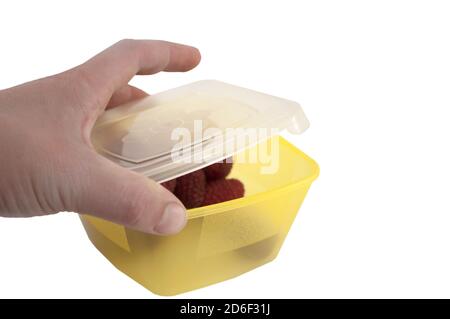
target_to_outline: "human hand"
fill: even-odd
[[[0,91],[0,216],[13,217],[27,217],[69,211],[90,214],[144,232],[163,235],[176,233],[182,229],[186,222],[185,209],[177,198],[158,183],[119,166],[102,157],[95,152],[90,140],[91,131],[97,118],[106,109],[134,99],[144,97],[146,93],[127,84],[135,74],[152,74],[162,71],[187,71],[195,67],[200,61],[200,53],[196,48],[168,42],[145,40],[122,40],[81,65],[65,72]]]

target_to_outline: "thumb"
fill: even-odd
[[[96,155],[93,160],[89,161],[87,175],[80,178],[80,189],[77,195],[76,204],[78,212],[102,218],[142,232],[160,235],[168,235],[177,233],[186,225],[186,212],[184,207],[178,199],[171,193],[159,184],[152,180],[136,173],[132,172]]]

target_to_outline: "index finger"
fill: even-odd
[[[132,40],[126,39],[118,42],[92,58],[79,67],[83,71],[84,77],[88,79],[90,85],[99,90],[106,89],[111,96],[114,92],[128,83],[135,74],[153,74],[162,71],[187,71],[195,67],[200,61],[201,56],[197,48],[185,45],[163,41],[151,40]]]

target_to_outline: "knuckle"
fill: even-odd
[[[98,75],[89,70],[85,65],[80,65],[66,74],[70,83],[72,83],[72,94],[75,99],[75,105],[83,109],[86,108],[90,112],[93,107],[97,107],[106,103],[109,92],[109,88],[104,85],[104,81],[98,77]]]
[[[95,91],[97,88],[97,80],[94,74],[88,70],[84,68],[84,64],[78,67],[71,70],[65,74],[69,82],[74,84],[73,91],[74,95],[78,98],[79,101],[83,103],[90,102],[95,96]]]
[[[155,53],[159,54],[168,52],[167,47],[167,42],[160,40],[147,40],[125,39],[121,39],[117,44],[120,48],[128,52],[133,55],[139,56],[144,53],[149,54]]]
[[[124,199],[122,219],[123,223],[130,226],[134,226],[139,224],[142,220],[144,215],[148,213],[149,207],[149,193],[150,191],[142,179],[136,177],[126,185],[124,191],[120,196],[123,196]]]
[[[117,42],[117,45],[121,47],[123,47],[127,49],[133,49],[137,47],[139,43],[139,41],[134,39],[126,38]]]

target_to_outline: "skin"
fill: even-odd
[[[161,41],[127,39],[120,41],[84,63],[65,72],[0,91],[0,217],[30,217],[68,211],[93,215],[141,231],[154,234],[167,235],[179,232],[186,225],[186,212],[180,201],[171,193],[154,181],[123,168],[98,155],[92,147],[90,136],[95,121],[104,110],[147,95],[142,91],[127,84],[135,74],[152,74],[162,71],[187,71],[195,67],[200,61],[200,52],[193,47]]]

